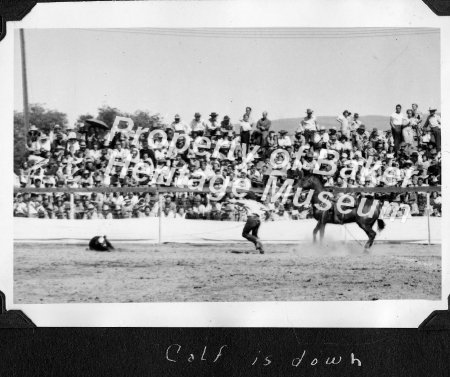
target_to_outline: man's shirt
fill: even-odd
[[[190,124],[190,127],[192,131],[196,131],[197,132],[201,131],[205,131],[207,126],[205,121],[201,119],[197,121],[196,119],[193,119]]]
[[[261,119],[259,119],[257,123],[256,128],[262,132],[268,132],[271,126],[271,121],[267,118],[263,119],[262,117]]]
[[[317,123],[315,115],[310,118],[306,117],[305,116],[301,122],[301,125],[305,131],[316,131],[317,129]]]

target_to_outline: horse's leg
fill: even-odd
[[[374,231],[372,227],[373,227],[373,224],[372,224],[369,229],[371,236],[368,242],[369,242],[369,249],[373,244],[377,234],[376,231]]]
[[[365,223],[361,223],[357,222],[358,226],[362,229],[364,230],[368,237],[369,238],[364,247],[365,250],[368,250],[372,245],[376,236],[376,232],[372,229],[373,223],[371,227],[369,224]]]
[[[317,242],[316,237],[317,233],[319,230],[321,225],[320,221],[318,221],[316,226],[313,231],[313,242],[315,243]]]
[[[324,231],[325,229],[326,223],[322,223],[320,229],[320,243],[322,243],[324,235]]]

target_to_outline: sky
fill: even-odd
[[[25,38],[28,81],[29,103],[41,103],[47,107],[67,113],[69,122],[74,123],[78,115],[89,113],[95,116],[99,106],[109,105],[127,112],[133,112],[139,109],[162,114],[171,120],[176,112],[188,122],[198,110],[206,119],[210,112],[216,111],[220,116],[229,115],[233,121],[240,120],[246,106],[253,107],[255,119],[263,111],[268,111],[270,119],[290,118],[304,116],[305,108],[312,108],[317,115],[339,115],[346,109],[363,115],[390,115],[398,102],[408,109],[412,102],[417,102],[421,110],[427,110],[430,105],[440,107],[440,39],[438,29],[315,28],[309,29],[169,29],[25,29]],[[19,32],[15,33],[15,109],[21,111],[23,107]]]

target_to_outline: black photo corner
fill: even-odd
[[[6,307],[4,294],[0,290],[0,376],[23,375],[128,375],[132,376],[151,375],[182,376],[186,375],[233,376],[255,375],[298,376],[331,376],[335,375],[380,376],[448,376],[450,368],[450,309],[432,311],[418,328],[400,329],[276,328],[38,328],[24,312]],[[7,33],[7,21],[22,20],[38,1],[0,0],[1,40]],[[450,1],[422,0],[438,16],[450,16]]]

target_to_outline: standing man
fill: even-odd
[[[264,254],[264,250],[263,245],[260,239],[258,234],[261,223],[261,221],[269,219],[269,208],[262,204],[254,200],[244,199],[233,199],[229,201],[239,206],[244,209],[247,213],[247,220],[245,224],[243,229],[242,236],[255,245],[256,249],[260,254]]]
[[[415,129],[414,127],[415,133],[415,138],[418,144],[420,145],[422,137],[422,128],[423,116],[422,112],[419,111],[417,103],[413,103],[411,107],[412,109],[412,117],[417,120],[416,125]]]
[[[360,114],[356,113],[353,115],[353,119],[351,125],[351,131],[358,129],[358,128],[362,123],[360,119],[359,120],[359,115]]]
[[[337,121],[340,123],[341,127],[341,135],[342,135],[346,136],[349,140],[350,137],[351,131],[351,121],[350,117],[352,113],[347,110],[345,110],[342,116],[337,117]]]
[[[424,128],[430,127],[431,133],[434,139],[434,141],[436,145],[437,151],[441,151],[441,120],[440,116],[436,113],[437,109],[434,107],[430,107],[429,110],[430,115],[428,117],[424,125]]]
[[[269,133],[271,125],[271,120],[268,119],[268,115],[267,111],[262,112],[262,116],[258,121],[256,125],[256,129],[253,132],[252,138],[253,142],[253,144],[261,146],[266,146],[266,139]]]
[[[243,114],[248,116],[248,120],[252,126],[253,128],[254,122],[254,121],[252,117],[251,116],[252,108],[248,106],[247,106],[245,110],[245,114]]]
[[[249,148],[248,147],[250,143],[250,138],[251,126],[249,122],[248,121],[248,115],[244,113],[243,120],[241,120],[239,124],[240,126],[240,136],[241,146],[244,153],[245,150],[245,154],[246,154]]]
[[[314,135],[318,130],[318,126],[316,118],[313,114],[313,110],[309,109],[306,110],[306,115],[301,122],[301,126],[304,132],[305,141],[308,143],[312,144],[314,140]]]
[[[404,114],[401,111],[402,107],[399,103],[396,107],[396,111],[391,115],[390,119],[390,123],[392,134],[394,141],[394,147],[397,152],[402,141],[403,139],[402,136],[402,130],[403,122],[405,118]]]
[[[418,109],[418,105],[415,103],[414,102],[411,106],[412,111],[413,113],[413,117],[417,119],[419,124],[420,123],[421,123],[423,119],[423,115]]]

